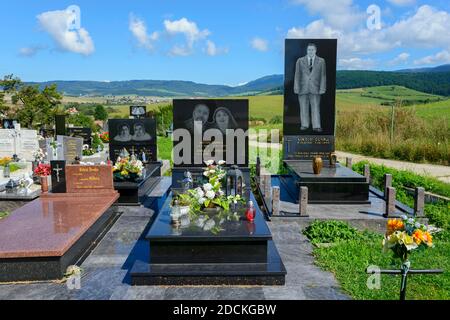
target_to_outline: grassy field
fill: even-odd
[[[338,90],[336,98],[337,119],[336,126],[336,146],[338,150],[347,151],[371,156],[417,162],[425,162],[449,165],[450,161],[450,99],[446,100],[442,97],[423,93],[395,85],[369,88],[346,90]],[[283,96],[279,95],[266,96],[228,97],[238,99],[249,99],[251,127],[255,129],[279,129],[282,134]],[[128,117],[129,105],[105,105],[115,111],[109,114],[110,118]],[[402,101],[404,105],[395,107],[395,118],[394,139],[390,142],[391,114],[391,105],[398,101]],[[164,103],[148,105],[148,111],[168,103]],[[97,98],[91,98],[95,100],[86,102],[102,102]],[[428,101],[429,103],[416,104],[417,101]],[[73,103],[78,98],[71,98]]]
[[[383,253],[382,248],[383,235],[368,231],[361,232],[341,221],[327,220],[329,221],[316,221],[302,231],[313,244],[317,244],[313,252],[316,264],[325,270],[332,272],[335,276],[343,290],[353,298],[360,300],[399,300],[400,276],[386,275],[381,275],[380,287],[371,289],[367,285],[369,277],[365,270],[370,266],[376,266],[382,269],[399,269],[401,262],[397,259],[393,259],[391,252]],[[426,250],[419,250],[410,254],[411,269],[444,269],[444,273],[437,275],[416,275],[408,277],[407,300],[413,300],[450,299],[450,253],[450,245],[448,233],[442,232],[434,235],[433,239],[434,247]],[[324,243],[328,245],[318,245]]]
[[[430,101],[441,100],[441,101],[424,104],[417,104],[413,106],[419,115],[425,119],[431,120],[440,117],[444,117],[450,119],[450,100],[442,100],[442,97],[424,93],[398,86],[384,86],[378,87],[346,90],[338,90],[336,98],[337,112],[358,111],[385,110],[387,113],[391,108],[383,105],[399,99],[405,102],[430,99]],[[279,95],[274,95],[270,96],[228,97],[226,98],[243,99],[249,99],[251,117],[265,119],[268,123],[274,116],[283,116],[283,96]],[[124,116],[128,116],[129,109],[129,105],[106,105],[106,99],[101,97],[64,97],[64,102],[93,103],[103,103],[107,107],[111,107],[117,110],[109,117]],[[149,110],[155,109],[162,105],[166,105],[167,101],[157,104],[152,104],[148,106]]]

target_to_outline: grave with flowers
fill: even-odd
[[[248,139],[244,136],[239,140],[239,134],[248,130],[248,100],[174,100],[174,165],[172,181],[172,191],[161,208],[145,237],[148,243],[150,255],[146,260],[137,258],[130,272],[132,285],[284,285],[286,270],[272,238],[271,232],[251,190],[248,163]],[[197,156],[201,156],[201,162],[195,161]],[[230,144],[230,138],[238,145]],[[223,155],[228,160],[220,160]]]
[[[160,181],[162,162],[157,160],[157,149],[156,120],[149,118],[141,118],[139,119],[111,119],[108,121],[109,133],[102,135],[102,140],[109,141],[109,160],[113,165],[114,187],[119,192],[120,196],[117,204],[134,206],[141,205],[152,207],[153,198],[149,196]]]
[[[410,260],[410,256],[416,252],[421,250],[425,250],[434,246],[433,242],[433,238],[428,226],[419,222],[414,218],[404,215],[399,218],[391,219],[387,220],[386,233],[383,242],[383,248],[385,252],[391,251],[394,259],[400,262],[400,268],[396,270],[367,270],[368,274],[376,272],[380,274],[401,275],[400,288],[400,300],[406,300],[407,284],[408,275],[427,274],[431,275],[436,274],[441,274],[445,271],[441,269],[413,269]]]

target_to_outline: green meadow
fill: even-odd
[[[415,162],[423,162],[450,165],[450,99],[440,96],[423,93],[400,86],[381,86],[375,87],[337,91],[336,100],[337,117],[336,122],[336,146],[337,150],[352,152],[371,156]],[[226,97],[236,99],[248,99],[250,110],[250,126],[255,129],[278,129],[282,131],[283,95],[258,95],[252,96]],[[128,117],[129,105],[111,105],[110,118]],[[168,103],[162,103],[149,105],[147,110],[154,110]],[[392,110],[394,110],[394,126],[391,140],[391,120]],[[161,155],[165,156],[168,152],[166,144]]]

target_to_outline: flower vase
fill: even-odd
[[[47,193],[49,188],[48,183],[48,177],[46,176],[42,176],[40,177],[41,189],[42,193]]]
[[[323,161],[321,157],[315,157],[313,160],[313,170],[314,174],[319,175],[321,172],[323,165]]]

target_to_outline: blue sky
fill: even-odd
[[[0,13],[0,36],[2,40],[0,75],[13,73],[26,81],[69,80],[94,80],[105,81],[139,79],[188,80],[203,83],[237,85],[266,75],[283,73],[284,38],[338,38],[338,69],[396,70],[404,68],[430,66],[450,63],[450,3],[446,0],[427,1],[415,0],[374,0],[370,1],[342,0],[252,0],[205,1],[166,0],[90,1],[82,0],[62,1],[36,0],[3,1]],[[69,24],[76,16],[66,10],[71,4],[80,7],[80,24]],[[373,3],[379,10],[380,24],[365,11]],[[368,28],[367,19],[373,22]]]

